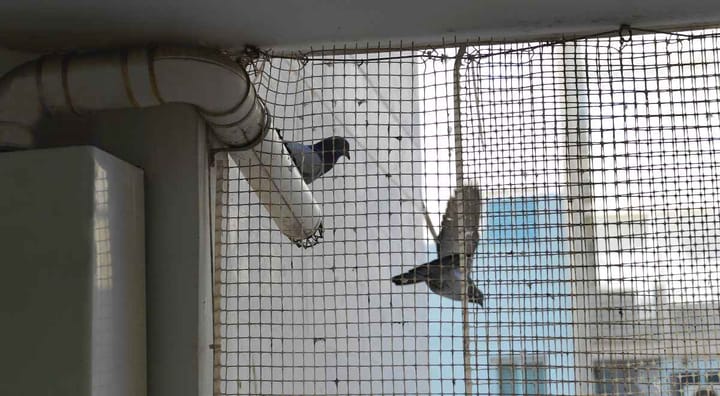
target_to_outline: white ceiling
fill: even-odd
[[[0,2],[0,45],[15,49],[48,50],[120,46],[153,43],[191,44],[222,48],[242,48],[246,43],[265,48],[300,49],[339,46],[382,42],[404,40],[418,44],[437,43],[440,37],[447,38],[513,39],[533,37],[548,37],[564,33],[583,33],[611,30],[624,23],[640,27],[666,28],[674,26],[720,24],[720,0],[395,0],[259,0],[251,1],[229,0],[4,0]]]

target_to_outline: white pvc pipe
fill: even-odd
[[[19,66],[0,79],[0,145],[6,147],[31,147],[33,143],[33,131],[44,115],[75,113],[79,115],[102,110],[151,107],[167,103],[186,103],[194,106],[221,142],[238,150],[247,150],[241,156],[250,159],[250,168],[242,170],[283,233],[296,242],[314,236],[321,227],[319,207],[296,169],[293,173],[288,168],[292,163],[282,144],[278,144],[275,134],[270,134],[270,117],[243,68],[229,58],[215,51],[190,48],[142,48],[125,51],[48,56]]]
[[[22,65],[5,75],[0,82],[0,130],[25,129],[29,138],[35,126],[46,112],[51,115],[67,113],[82,114],[101,110],[150,107],[168,103],[186,103],[195,106],[222,142],[232,147],[248,148],[260,141],[269,127],[268,114],[244,70],[230,59],[212,51],[190,48],[164,48],[150,49],[142,48],[125,51],[45,57]]]
[[[297,169],[277,132],[273,128],[261,143],[249,150],[231,152],[232,157],[238,165],[245,177],[280,229],[287,235],[300,235],[304,237],[294,239],[298,246],[313,246],[322,235],[322,215],[319,205],[314,201],[312,193]],[[271,162],[274,166],[264,166]]]

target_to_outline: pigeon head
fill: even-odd
[[[350,159],[350,144],[344,137],[333,136],[324,139],[313,145],[313,150],[321,154],[325,163],[332,164],[336,163],[340,156],[344,156],[348,159]]]
[[[468,302],[473,303],[480,304],[478,305],[483,306],[484,298],[483,293],[476,287],[471,287],[470,284],[467,288],[467,292]]]

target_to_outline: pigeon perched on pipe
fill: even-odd
[[[426,282],[430,290],[441,296],[462,302],[462,286],[466,285],[467,301],[483,306],[484,294],[478,289],[469,275],[472,267],[472,260],[479,241],[479,222],[481,205],[480,200],[480,192],[477,186],[466,186],[455,192],[454,196],[450,198],[442,221],[440,233],[438,237],[438,259],[418,266],[411,270],[392,278],[393,283],[397,285],[407,285],[422,282]],[[465,263],[468,275],[463,283],[464,272],[461,266],[462,255],[466,256]]]
[[[309,184],[332,169],[340,157],[343,156],[350,160],[350,147],[349,143],[344,137],[333,136],[321,140],[311,145],[305,145],[299,142],[283,141],[293,161],[300,172],[305,182]]]

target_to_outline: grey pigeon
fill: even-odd
[[[465,284],[468,301],[482,306],[484,299],[483,293],[478,289],[469,275],[471,271],[472,260],[479,241],[479,223],[481,206],[480,192],[477,186],[465,186],[448,201],[447,208],[442,220],[441,229],[438,239],[438,259],[418,266],[411,270],[392,278],[393,283],[397,285],[406,285],[421,282],[426,282],[430,290],[439,295],[458,301],[462,301],[463,270],[460,263],[462,255],[466,255],[467,277]],[[459,214],[461,207],[464,214],[462,218]]]
[[[297,142],[287,141],[283,142],[288,150],[293,161],[303,177],[304,181],[309,184],[324,174],[331,170],[340,157],[343,156],[350,160],[350,146],[348,141],[342,137],[333,136],[323,139],[312,145],[306,145]]]

